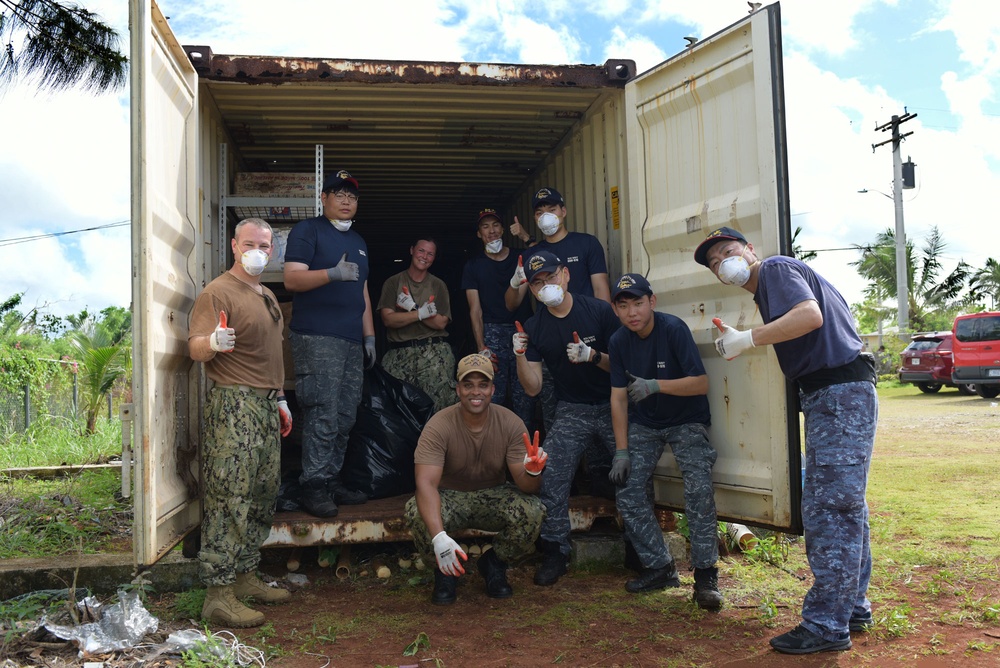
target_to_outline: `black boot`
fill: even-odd
[[[338,477],[333,479],[328,483],[327,488],[330,494],[336,503],[340,505],[360,505],[365,503],[368,499],[367,495],[363,492],[349,489],[344,485],[341,479]]]
[[[432,604],[439,605],[449,605],[454,603],[457,597],[456,591],[458,578],[454,576],[447,575],[435,567],[434,574],[435,581],[431,599]]]
[[[514,594],[506,576],[507,564],[500,559],[494,549],[490,549],[478,559],[478,568],[486,583],[486,592],[489,597],[498,599],[509,598]]]
[[[694,571],[694,588],[693,599],[700,608],[708,610],[718,610],[722,607],[723,597],[718,588],[717,567],[711,567],[703,569],[697,568]]]
[[[534,576],[534,583],[539,586],[550,586],[556,583],[561,576],[567,573],[567,568],[568,557],[561,553],[559,544],[548,541],[539,541],[543,559]]]
[[[631,593],[640,593],[661,590],[670,587],[679,587],[680,583],[675,564],[672,560],[660,568],[645,568],[637,578],[627,581],[625,586],[627,591]]]
[[[335,517],[338,513],[338,508],[327,488],[326,481],[312,481],[303,486],[301,499],[302,505],[307,512],[317,517],[324,518]]]

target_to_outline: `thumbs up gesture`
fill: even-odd
[[[519,287],[527,282],[526,276],[523,265],[523,256],[519,256],[516,270],[510,281],[511,288],[517,290]]]
[[[515,355],[522,356],[525,354],[528,344],[529,338],[522,325],[519,321],[515,321],[516,332],[512,335],[512,345]]]
[[[417,308],[416,304],[409,291],[408,287],[404,285],[400,293],[397,295],[396,306],[402,310],[408,312]]]
[[[719,330],[723,334],[719,338],[715,339],[715,346],[718,353],[727,360],[731,360],[747,350],[756,347],[753,341],[752,330],[740,331],[733,328],[727,325],[719,318],[714,318],[712,322]]]
[[[217,327],[210,336],[210,346],[214,351],[226,353],[231,352],[235,346],[235,330],[228,327],[227,320],[227,316],[224,311],[220,311],[219,320]]]
[[[437,314],[437,307],[434,301],[434,295],[431,295],[428,302],[418,308],[418,320],[421,321],[432,316]]]
[[[576,364],[585,363],[589,363],[592,353],[592,349],[584,342],[580,338],[577,332],[573,331],[573,342],[566,344],[566,350],[568,358],[571,362]]]
[[[346,251],[337,265],[326,270],[330,282],[339,281],[358,281],[360,275],[358,263],[347,262],[348,254]]]

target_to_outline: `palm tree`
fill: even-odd
[[[8,84],[20,77],[34,76],[40,88],[56,91],[79,85],[86,89],[100,91],[121,88],[127,82],[127,57],[118,50],[119,36],[114,30],[103,23],[97,15],[77,6],[48,0],[0,0],[0,40],[3,44],[3,53],[0,57],[0,85]],[[20,49],[15,47],[14,37],[24,38]]]
[[[79,376],[81,395],[80,399],[86,419],[86,434],[93,434],[96,430],[96,418],[104,403],[108,393],[119,379],[128,376],[131,371],[131,345],[129,331],[122,332],[89,318],[68,335],[80,355],[79,366]]]
[[[936,225],[928,235],[922,248],[916,252],[911,239],[906,242],[906,253],[908,288],[908,306],[911,330],[920,331],[928,329],[939,313],[952,307],[967,283],[972,268],[962,260],[950,274],[939,280],[943,268],[940,258],[946,246]],[[859,274],[870,282],[864,294],[873,301],[897,297],[895,241],[894,230],[890,228],[878,234],[874,244],[866,246],[854,246],[863,254],[861,259],[849,264],[856,267]]]
[[[1000,301],[1000,263],[992,258],[987,258],[984,268],[975,271],[969,282],[970,298],[977,302],[987,295],[991,297],[991,308],[995,308]]]
[[[802,230],[801,226],[797,226],[792,236],[792,256],[804,262],[808,262],[810,260],[815,259],[818,255],[816,251],[803,251],[799,245],[797,245],[797,239]]]

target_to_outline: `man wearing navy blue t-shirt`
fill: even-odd
[[[285,252],[284,285],[293,295],[293,312],[290,324],[290,341],[296,378],[296,399],[303,411],[302,454],[302,502],[307,511],[319,517],[332,517],[338,513],[337,504],[358,504],[367,501],[364,494],[346,487],[340,477],[350,433],[361,398],[362,365],[374,366],[376,353],[372,311],[367,282],[369,267],[366,242],[351,226],[358,207],[359,190],[358,181],[344,169],[325,178],[321,194],[323,215],[298,222],[289,233]]]
[[[801,625],[769,641],[779,653],[800,654],[851,649],[850,631],[866,631],[872,624],[871,604],[866,595],[872,569],[866,488],[878,417],[874,359],[861,353],[863,346],[846,300],[830,283],[800,260],[776,255],[762,260],[742,233],[727,226],[712,232],[695,250],[695,261],[709,268],[723,284],[741,287],[754,295],[764,325],[740,332],[717,319],[713,321],[722,333],[715,341],[717,352],[728,361],[757,346],[772,345],[783,374],[798,385],[801,409],[805,418],[805,475],[802,498],[802,511],[807,557],[815,580],[803,603]]]
[[[526,321],[532,314],[529,304],[525,300],[514,313],[505,308],[504,295],[511,277],[518,263],[519,253],[503,243],[504,229],[501,218],[495,209],[487,208],[478,213],[476,234],[483,244],[484,252],[469,259],[464,267],[461,284],[468,301],[473,335],[479,351],[494,360],[496,371],[493,381],[495,390],[494,403],[508,406],[533,431],[535,399],[527,396],[516,375],[516,361],[509,344],[514,333],[516,321]]]
[[[708,378],[691,332],[682,320],[670,314],[655,311],[656,299],[647,280],[639,274],[624,274],[612,289],[613,306],[623,326],[612,336],[609,349],[611,381],[611,410],[616,446],[610,478],[618,488],[616,499],[624,524],[627,540],[632,544],[643,568],[638,577],[626,583],[626,590],[635,593],[680,586],[676,567],[664,540],[649,493],[653,473],[665,446],[669,445],[683,478],[685,512],[690,533],[692,565],[694,569],[694,600],[702,609],[719,610],[723,600],[717,584],[717,520],[711,472],[718,455],[709,442],[707,429],[711,420],[707,396]]]
[[[571,293],[568,288],[572,273],[557,256],[545,250],[532,252],[523,264],[529,287],[540,305],[537,311],[512,338],[519,380],[529,396],[536,396],[542,389],[542,361],[552,373],[557,404],[555,418],[544,444],[549,457],[540,495],[548,513],[539,536],[543,560],[534,577],[535,585],[551,586],[566,572],[570,553],[568,501],[574,474],[584,452],[595,458],[599,452],[602,461],[590,463],[608,468],[614,447],[609,401],[611,391],[607,356],[608,342],[620,324],[608,302]]]

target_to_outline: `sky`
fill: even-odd
[[[903,193],[906,236],[919,247],[936,224],[947,244],[943,256],[946,273],[962,260],[976,268],[1000,256],[1000,237],[994,197],[1000,186],[1000,3],[962,0],[785,0],[781,5],[792,228],[802,227],[797,245],[820,253],[810,264],[838,287],[850,304],[861,302],[864,282],[849,264],[861,256],[852,246],[872,243],[879,232],[895,226],[891,146],[871,147],[889,136],[874,129],[907,112],[917,116],[903,125],[902,155],[916,163],[916,187]],[[558,64],[603,62],[610,58],[632,58],[642,72],[684,49],[684,35],[708,36],[748,14],[745,0],[549,0],[372,0],[352,6],[303,0],[162,0],[159,5],[181,43],[210,45],[215,53],[309,57]],[[36,306],[57,316],[130,304],[129,112],[127,91],[96,96],[82,91],[40,92],[28,82],[0,90],[0,115],[5,135],[0,157],[0,299],[24,291],[23,311]],[[82,4],[120,31],[123,51],[128,48],[127,4],[121,0],[87,0]]]

